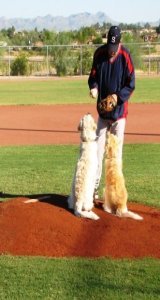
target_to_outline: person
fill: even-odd
[[[119,138],[118,158],[122,163],[122,154],[126,121],[126,119],[128,112],[128,101],[135,88],[135,74],[133,62],[130,54],[127,48],[124,47],[121,42],[121,29],[117,26],[111,26],[108,32],[107,39],[107,43],[97,48],[94,54],[93,59],[92,67],[89,75],[88,82],[91,98],[97,98],[97,105],[98,117],[97,128],[98,158],[97,178],[95,188],[95,199],[98,199],[98,189],[102,173],[102,165],[105,148],[105,144],[107,141],[107,133],[109,130]],[[100,108],[99,103],[109,95],[111,95],[113,100],[113,110],[102,112]]]

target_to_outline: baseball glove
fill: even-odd
[[[101,113],[110,112],[114,109],[117,104],[117,100],[111,95],[108,95],[107,97],[99,102],[98,105],[99,110]]]

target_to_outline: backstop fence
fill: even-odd
[[[12,76],[16,75],[35,76],[65,76],[88,75],[92,64],[93,54],[96,49],[99,45],[90,45],[45,45],[40,47],[34,46],[0,46],[0,76]],[[140,75],[156,75],[160,76],[160,43],[148,43],[129,43],[124,45],[129,49],[132,56],[136,71]]]

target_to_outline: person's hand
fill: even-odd
[[[98,89],[96,88],[94,88],[90,90],[90,96],[95,99],[96,97],[97,99],[98,93]]]

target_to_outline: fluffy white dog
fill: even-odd
[[[74,177],[73,179],[71,195],[68,198],[68,206],[70,209],[74,209],[74,214],[77,216],[97,220],[100,218],[92,211],[93,205],[93,197],[95,184],[97,164],[98,164],[97,157],[97,151],[96,132],[97,126],[92,116],[88,113],[81,119],[78,128],[81,134],[80,135],[81,140],[80,149],[80,156],[77,163]]]

